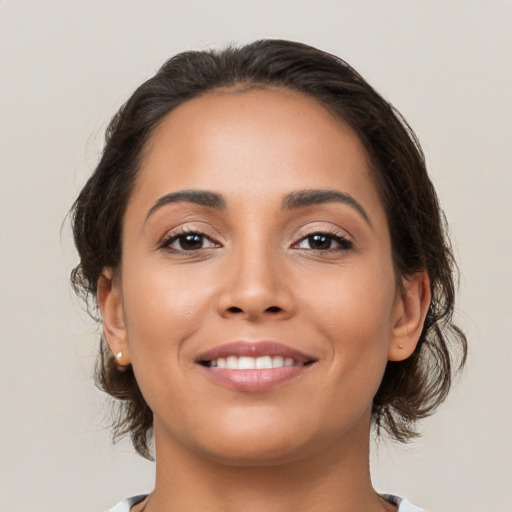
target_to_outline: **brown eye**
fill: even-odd
[[[180,249],[185,250],[195,250],[203,248],[203,236],[196,234],[189,234],[179,237],[177,240]]]
[[[330,249],[332,245],[333,241],[332,237],[326,235],[320,234],[315,234],[307,237],[306,239],[311,249],[323,250]]]
[[[319,251],[338,250],[350,249],[352,246],[352,242],[339,235],[334,235],[326,233],[314,233],[301,239],[295,246],[300,249]]]
[[[218,247],[218,245],[205,235],[200,233],[190,232],[188,233],[182,233],[174,235],[165,240],[161,247],[168,250],[177,252],[184,251],[188,252],[192,251],[196,251],[207,248]]]

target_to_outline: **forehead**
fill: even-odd
[[[246,91],[226,90],[216,91],[183,103],[167,115],[154,131],[147,145],[132,198],[148,203],[154,202],[159,196],[173,191],[199,188],[211,190],[244,202],[263,197],[279,199],[290,191],[314,188],[335,189],[352,194],[367,202],[380,202],[374,184],[368,156],[356,133],[345,123],[311,97],[285,89],[264,89]]]

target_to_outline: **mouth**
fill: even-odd
[[[303,375],[316,362],[315,358],[298,350],[282,344],[268,341],[254,342],[244,342],[240,341],[219,346],[202,354],[197,358],[196,363],[202,367],[210,379],[221,385],[240,391],[263,391],[268,390]]]
[[[243,370],[266,369],[300,366],[305,366],[313,363],[315,361],[311,360],[305,362],[297,361],[290,357],[265,355],[260,357],[240,356],[235,356],[221,357],[212,360],[200,361],[203,366],[214,368],[224,368],[232,370]]]

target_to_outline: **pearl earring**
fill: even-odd
[[[116,360],[119,361],[120,361],[120,358],[121,360],[123,353],[122,355],[122,351],[121,351],[116,354],[115,355]]]

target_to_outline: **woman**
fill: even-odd
[[[303,44],[265,39],[240,48],[180,54],[167,62],[155,76],[139,87],[110,123],[102,159],[73,206],[73,225],[80,261],[71,278],[76,290],[99,307],[104,328],[98,372],[100,387],[123,403],[115,427],[117,435],[129,434],[138,453],[150,459],[153,435],[156,460],[156,481],[153,493],[125,500],[112,510],[141,512],[194,511],[420,511],[401,497],[377,494],[372,487],[368,465],[370,429],[384,430],[401,442],[416,436],[415,421],[430,414],[447,396],[452,376],[451,351],[459,348],[465,360],[465,336],[450,322],[454,305],[453,260],[438,203],[417,140],[400,115],[342,60]]]

